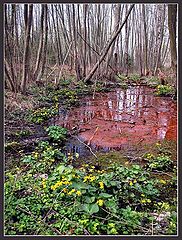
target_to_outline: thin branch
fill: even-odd
[[[96,154],[92,151],[91,147],[89,146],[78,138],[79,137],[73,136],[75,138],[81,143],[85,145],[96,158],[97,158]]]

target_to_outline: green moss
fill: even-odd
[[[106,168],[111,164],[114,163],[118,163],[122,165],[123,165],[127,162],[127,158],[120,153],[121,152],[115,151],[110,151],[112,152],[104,153],[98,153],[97,155],[97,159],[94,157],[92,157],[88,159],[88,163],[95,165],[99,165],[100,167],[105,169]]]

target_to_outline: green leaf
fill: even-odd
[[[98,196],[101,198],[109,198],[113,196],[111,194],[103,193],[102,193]]]
[[[99,210],[99,208],[97,204],[95,203],[96,204],[91,204],[90,209],[90,214],[97,213]]]
[[[33,156],[25,156],[22,161],[24,163],[30,163],[34,161],[35,160],[31,157]]]
[[[57,168],[57,170],[58,170],[60,174],[64,172],[63,171],[67,168],[63,165],[59,165]]]
[[[106,207],[112,208],[115,207],[116,204],[115,201],[111,200],[105,202]]]
[[[97,204],[95,203],[93,204],[84,204],[82,205],[82,209],[87,213],[91,215],[94,213],[97,213],[99,210],[99,208]]]
[[[93,203],[95,201],[95,197],[93,196],[94,197],[90,197],[86,196],[85,198],[85,202],[88,203]]]
[[[133,169],[135,169],[139,170],[140,168],[140,166],[138,165],[133,165]]]
[[[79,183],[73,182],[72,187],[79,190],[82,189],[88,189],[88,185],[84,183],[80,182],[82,183]]]
[[[117,186],[121,183],[119,181],[110,181],[111,186]]]

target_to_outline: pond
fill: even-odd
[[[119,150],[130,147],[137,144],[142,144],[153,143],[164,139],[171,140],[177,140],[177,107],[176,102],[169,97],[160,97],[154,96],[153,89],[143,86],[130,86],[127,90],[117,89],[111,92],[103,93],[96,93],[93,100],[93,96],[89,96],[82,99],[81,106],[73,109],[65,113],[60,113],[59,117],[56,121],[56,124],[70,129],[77,129],[79,133],[77,136],[81,141],[89,145],[92,149],[108,151],[113,150]],[[82,145],[73,139],[68,145],[73,148],[73,147],[80,148]],[[77,149],[79,153],[81,151]]]

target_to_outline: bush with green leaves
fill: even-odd
[[[54,106],[50,107],[46,107],[40,108],[30,111],[30,112],[27,117],[28,121],[35,123],[40,124],[46,121],[50,118],[54,116],[59,113],[58,103]]]
[[[160,83],[160,79],[157,77],[155,76],[151,76],[153,77],[147,78],[147,84],[149,87],[156,88]]]
[[[148,163],[146,165],[147,168],[151,170],[158,170],[163,171],[172,170],[173,166],[174,166],[173,162],[170,157],[170,156],[164,153],[161,153],[156,156],[149,154],[145,155],[146,159],[148,159]]]
[[[174,87],[171,86],[167,84],[168,85],[159,85],[157,86],[155,94],[159,96],[169,96],[174,95],[175,90]]]
[[[64,153],[62,153],[62,152],[57,145],[53,146],[52,146],[46,141],[41,141],[43,142],[39,142],[39,144],[32,153],[33,154],[25,155],[21,158],[22,165],[23,164],[28,164],[31,168],[33,172],[39,171],[37,172],[41,173],[46,173],[51,171],[56,163],[61,161],[62,162],[66,162],[67,160]]]
[[[69,106],[74,105],[78,102],[78,98],[77,93],[75,90],[72,90],[65,88],[61,89],[54,89],[54,91],[48,91],[46,96],[49,98],[49,102],[55,102],[53,103],[59,102],[64,100],[64,105]]]
[[[50,126],[46,129],[46,133],[47,132],[49,137],[54,141],[61,141],[66,140],[67,133],[68,133],[67,129],[60,126],[54,125],[55,126]]]
[[[138,74],[131,74],[130,77],[131,80],[135,82],[138,82],[140,79],[140,75]]]
[[[119,73],[116,77],[117,80],[122,81],[127,81],[127,76],[120,74]]]

